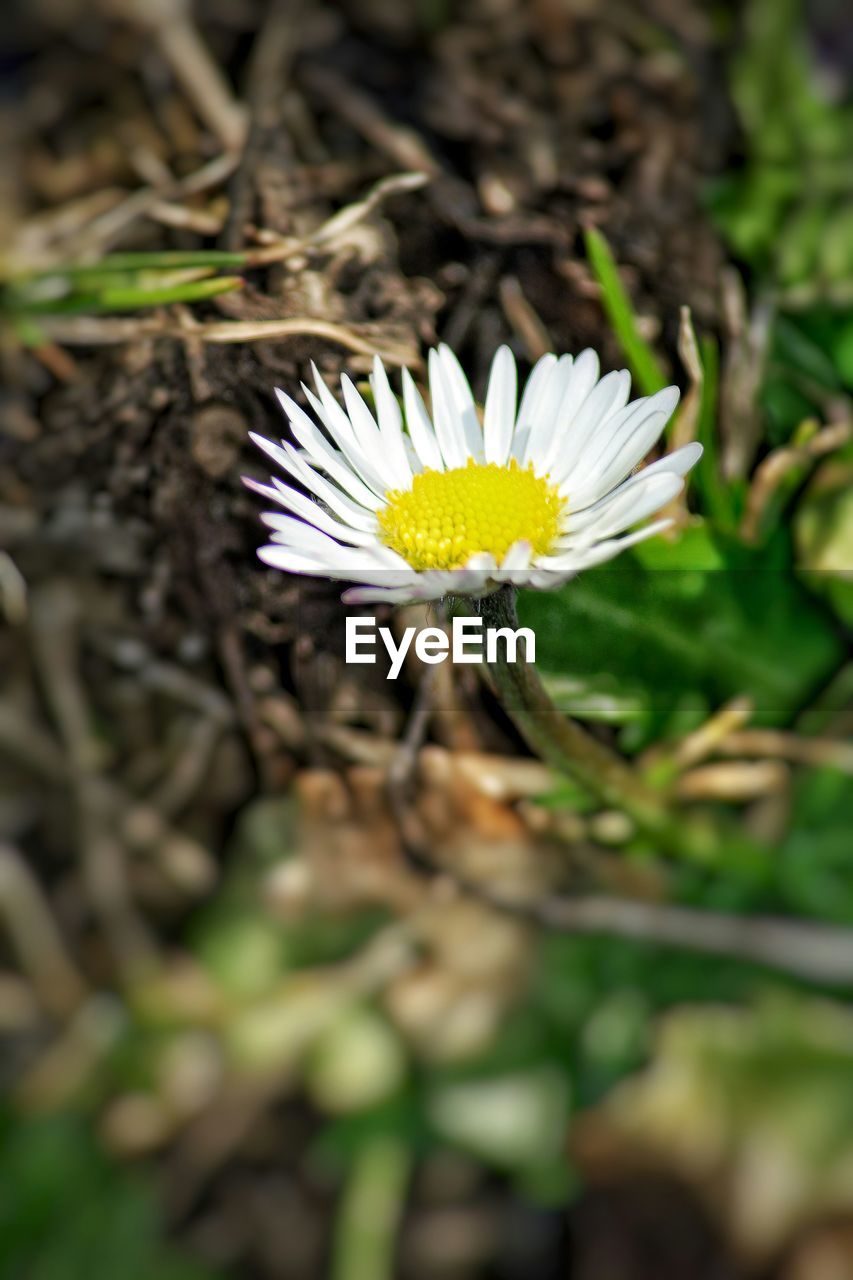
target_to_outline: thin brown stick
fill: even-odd
[[[18,270],[60,268],[63,262],[95,259],[103,253],[139,218],[146,216],[164,200],[178,200],[207,191],[225,181],[238,162],[238,157],[231,152],[215,157],[169,187],[142,187],[120,200],[65,239],[51,246],[49,261],[46,253],[36,261],[17,261]]]
[[[678,341],[678,354],[689,379],[689,386],[680,406],[672,427],[669,444],[674,450],[694,441],[697,437],[704,384],[704,372],[701,361],[698,343],[689,306],[682,306],[680,310],[680,323]],[[687,503],[687,490],[686,485],[662,510],[661,515],[674,521],[674,529],[682,528],[689,518]]]
[[[40,320],[40,326],[59,342],[71,345],[112,345],[135,341],[147,337],[167,337],[185,339],[189,336],[214,345],[226,345],[273,340],[290,337],[311,336],[329,341],[357,354],[371,357],[376,353],[387,364],[418,369],[422,363],[414,348],[379,347],[369,336],[362,336],[344,325],[311,317],[294,317],[278,320],[175,323],[167,313],[153,316],[101,318],[80,316],[69,319],[46,317]]]
[[[42,1005],[48,1012],[64,1018],[74,1011],[86,996],[86,985],[70,956],[42,890],[22,855],[10,845],[4,844],[0,846],[0,914],[19,962],[30,979]]]
[[[58,582],[47,584],[34,594],[31,612],[33,642],[41,679],[69,758],[71,780],[75,793],[77,830],[83,876],[90,897],[115,955],[126,972],[135,972],[154,955],[154,943],[132,899],[127,877],[126,852],[116,832],[115,814],[109,786],[99,775],[103,747],[96,733],[78,673],[79,603],[70,587]]]
[[[621,757],[556,708],[534,667],[525,660],[509,662],[505,646],[499,646],[497,658],[487,668],[508,714],[534,753],[561,772],[570,776],[599,801],[628,815],[656,844],[661,852],[704,862],[714,858],[717,842],[713,831],[691,817],[673,815],[669,797],[652,787]],[[476,603],[486,627],[514,631],[518,625],[514,587],[507,585]]]
[[[534,907],[529,914],[548,928],[584,934],[602,934],[657,945],[670,946],[765,965],[808,981],[848,985],[853,983],[853,932],[839,927],[781,918],[731,915],[701,911],[676,905],[654,904],[607,897],[592,896],[580,898],[553,898]]]
[[[430,181],[429,175],[422,172],[408,172],[389,176],[374,184],[361,200],[355,201],[339,210],[305,237],[284,239],[247,252],[247,266],[251,267],[281,262],[303,254],[310,249],[330,245],[343,236],[365,218],[384,201],[394,195],[418,190]]]
[[[0,613],[9,625],[16,626],[24,623],[27,616],[27,585],[25,579],[12,558],[6,551],[0,550]]]
[[[243,248],[247,223],[251,223],[259,167],[267,144],[274,131],[283,132],[282,105],[289,87],[291,68],[300,37],[303,0],[270,0],[263,23],[255,36],[249,60],[244,95],[248,109],[249,127],[238,165],[229,184],[228,211],[222,234],[222,247],[231,250]],[[282,140],[287,156],[293,156],[285,133]]]
[[[323,100],[326,105],[358,131],[378,150],[392,159],[395,164],[405,170],[420,171],[435,177],[441,172],[441,167],[418,133],[389,119],[371,97],[334,72],[324,67],[313,66],[302,74],[310,90]]]
[[[844,446],[853,438],[853,419],[827,425],[803,445],[783,446],[770,453],[761,463],[757,469],[747,496],[746,506],[740,530],[741,536],[745,541],[754,541],[758,536],[765,512],[774,495],[789,474],[799,467],[808,467],[811,463]]]
[[[853,931],[830,925],[780,918],[707,912],[677,905],[644,902],[601,895],[578,897],[550,896],[534,902],[504,897],[489,887],[437,862],[427,848],[411,833],[408,808],[408,793],[432,713],[433,686],[431,677],[438,668],[431,668],[422,682],[402,741],[389,770],[389,798],[398,826],[404,854],[412,867],[420,873],[450,880],[457,890],[491,907],[553,931],[616,937],[655,946],[673,947],[766,966],[809,982],[853,985]]]
[[[723,310],[728,340],[723,366],[720,389],[720,428],[722,439],[722,473],[728,480],[747,475],[761,439],[762,420],[758,410],[758,391],[763,379],[772,325],[773,308],[767,299],[760,300],[749,314],[744,281],[734,268],[729,267],[722,274]]]
[[[554,344],[545,325],[524,294],[519,280],[513,276],[506,276],[501,279],[499,287],[500,300],[505,316],[515,332],[524,344],[526,354],[531,362],[535,362],[543,355],[553,350]]]
[[[715,747],[716,753],[728,756],[765,756],[817,767],[831,767],[853,776],[853,744],[838,739],[804,737],[786,731],[759,729],[745,729],[725,735]]]
[[[130,19],[151,30],[164,57],[199,117],[229,152],[239,151],[246,139],[247,117],[245,107],[237,101],[227,80],[180,0],[162,0],[154,6],[144,0],[123,0],[122,6]]]
[[[678,744],[674,753],[674,762],[679,769],[689,768],[699,763],[713,753],[723,739],[746,724],[754,712],[754,701],[746,695],[738,695],[715,711],[709,719],[697,729],[684,736]]]

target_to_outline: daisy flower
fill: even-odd
[[[636,472],[637,466],[657,442],[680,397],[675,386],[629,403],[630,375],[624,370],[600,377],[599,359],[591,349],[573,356],[546,354],[534,365],[518,403],[516,360],[505,345],[493,359],[482,416],[456,355],[442,345],[429,353],[430,414],[408,370],[402,372],[402,408],[377,357],[371,378],[372,410],[346,374],[341,378],[341,404],[312,365],[315,388],[302,387],[316,421],[285,392],[276,391],[297,445],[251,436],[289,478],[262,484],[246,477],[245,484],[284,509],[261,516],[272,533],[258,554],[266,564],[288,572],[322,576],[355,583],[342,597],[347,602],[432,600],[448,594],[484,596],[505,582],[542,589],[558,586],[580,571],[612,559],[625,548],[662,530],[670,520],[634,527],[670,502],[683,487],[685,474],[701,457],[702,446],[691,443]]]

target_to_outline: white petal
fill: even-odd
[[[376,475],[365,461],[354,461],[357,456],[355,445],[351,446],[354,457],[352,462],[323,437],[319,429],[309,421],[292,424],[293,435],[302,446],[311,462],[324,471],[364,506],[377,506],[387,490],[387,485]]]
[[[560,456],[564,441],[571,424],[579,413],[587,400],[597,392],[600,366],[597,354],[590,349],[584,349],[575,360],[571,373],[558,408],[552,419],[551,428],[532,461],[538,474],[547,474]]]
[[[610,499],[623,492],[647,482],[651,477],[665,475],[682,478],[696,464],[703,454],[703,446],[697,442],[691,442],[636,472],[591,505],[576,507],[571,503],[567,504],[568,519],[563,523],[563,529],[585,527],[588,521],[579,519],[602,508]]]
[[[341,377],[341,387],[347,412],[358,446],[368,458],[376,457],[379,451],[381,438],[378,426],[363,398],[348,375],[344,374]]]
[[[346,522],[363,529],[375,528],[375,510],[383,504],[374,502],[366,509],[333,484],[317,473],[297,451],[293,446],[286,442],[279,446],[255,433],[249,433],[252,440],[275,460],[280,466],[322,500]],[[273,484],[283,490],[287,488],[273,476]]]
[[[345,590],[341,596],[342,602],[348,605],[359,605],[371,603],[400,604],[412,603],[420,598],[417,593],[417,575],[413,572],[410,586],[397,588],[366,587],[352,587]]]
[[[341,428],[339,421],[329,419],[319,402],[306,386],[302,383],[305,394],[334,439],[342,448],[342,461],[352,469],[377,494],[383,492],[386,487],[378,470],[374,468],[357,446],[351,425],[344,415],[345,428]],[[276,395],[283,410],[290,421],[294,437],[305,447],[305,440],[315,441],[315,448],[308,451],[316,453],[316,441],[326,442],[309,415],[286,393],[280,389],[276,389]]]
[[[454,354],[444,345],[429,354],[432,421],[409,373],[403,370],[404,418],[381,361],[375,359],[371,378],[375,414],[347,376],[340,381],[346,412],[314,367],[315,392],[304,390],[322,428],[290,397],[277,393],[301,448],[252,437],[308,494],[273,477],[268,485],[245,477],[247,485],[291,514],[264,512],[261,518],[271,531],[270,542],[257,553],[264,562],[289,572],[337,578],[354,584],[344,597],[355,602],[432,600],[447,594],[482,596],[506,581],[546,590],[570,579],[575,573],[608,560],[671,524],[667,519],[621,534],[662,508],[682,487],[684,475],[701,457],[701,445],[691,444],[630,475],[658,438],[679,397],[674,387],[625,407],[631,383],[625,370],[599,380],[598,356],[587,350],[576,358],[543,355],[529,375],[516,417],[517,373],[514,357],[506,346],[497,351],[490,371],[482,429],[470,385]],[[476,553],[461,569],[418,571],[381,541],[377,514],[385,506],[388,489],[410,489],[414,474],[477,462],[505,465],[510,457],[548,477],[566,499],[558,541],[550,555],[533,557],[531,543],[519,539],[498,562],[490,552]]]
[[[380,358],[376,356],[373,363],[373,372],[370,380],[375,400],[383,448],[395,475],[396,488],[410,488],[412,479],[412,473],[403,444],[403,422],[401,410],[390,386],[386,372]]]
[[[302,556],[283,547],[273,544],[269,544],[260,547],[257,552],[258,557],[269,566],[286,572],[310,574],[316,576],[324,576],[323,571],[313,558]]]
[[[261,519],[266,526],[273,531],[270,536],[273,542],[290,542],[294,523],[308,529],[312,529],[347,545],[364,548],[374,546],[377,540],[377,535],[350,529],[334,520],[315,503],[305,498],[306,503],[326,518],[324,523],[319,523],[281,514],[276,512],[266,512],[261,514]]]
[[[250,439],[272,459],[276,464],[289,471],[291,467],[287,442],[276,443],[254,432],[249,432]]]
[[[659,533],[673,524],[672,520],[667,518],[657,521],[623,537],[610,539],[579,550],[567,551],[554,556],[540,558],[537,562],[537,567],[550,570],[575,572],[595,566],[610,560],[629,547]]]
[[[542,590],[553,590],[571,580],[577,575],[575,570],[538,570],[534,567],[530,570],[525,579],[523,585],[533,589]]]
[[[527,380],[519,409],[512,445],[512,457],[521,463],[525,458],[532,423],[537,419],[539,403],[546,387],[552,370],[557,363],[557,357],[552,353],[546,353],[536,362]]]
[[[259,549],[258,555],[267,563],[292,572],[309,572],[328,577],[392,585],[400,585],[413,571],[405,561],[387,548],[377,545],[372,548],[361,549],[347,548],[331,542],[328,547],[315,544],[303,539],[299,545],[283,544],[277,541]]]
[[[387,473],[384,458],[374,449],[369,456],[363,452],[357,442],[355,432],[349,418],[333,400],[337,413],[331,413],[306,385],[301,385],[307,399],[335,442],[340,446],[340,452],[331,448],[315,424],[305,415],[292,423],[292,434],[316,463],[322,457],[335,459],[378,497],[383,497],[391,484],[391,476]]]
[[[428,357],[430,392],[434,425],[436,436],[446,467],[450,469],[464,466],[468,456],[461,422],[455,406],[451,391],[447,386],[442,362],[437,351],[431,350]]]
[[[703,449],[701,444],[693,442],[665,456],[634,474],[592,505],[576,511],[570,507],[568,517],[561,526],[566,534],[576,534],[583,531],[584,536],[600,537],[599,519],[606,518],[609,524],[616,510],[628,511],[622,500],[634,504],[634,513],[630,521],[624,518],[621,527],[625,528],[650,514],[671,500],[682,490],[685,473],[702,457]],[[648,508],[638,515],[641,505]],[[616,531],[615,525],[607,533]]]
[[[461,580],[458,575],[463,574],[462,570],[444,571],[412,572],[409,581],[395,586],[373,585],[349,588],[342,595],[343,603],[350,604],[381,603],[392,604],[418,602],[424,603],[439,599],[449,594],[478,594],[485,590],[485,578],[479,574],[479,587],[475,586],[473,577]],[[461,589],[464,584],[468,587],[466,592]]]
[[[280,388],[275,388],[275,394],[280,406],[286,417],[292,424],[303,421],[309,425],[313,425],[309,416],[301,406],[286,392]]]
[[[356,438],[351,421],[335,398],[327,384],[320,374],[316,365],[312,360],[311,369],[317,393],[317,397],[302,383],[303,389],[319,419],[323,422],[334,438],[340,440],[349,437],[355,444]]]
[[[526,569],[531,562],[532,548],[530,542],[526,540],[520,540],[512,545],[505,554],[501,562],[500,569],[507,570]]]
[[[441,598],[447,595],[481,596],[489,590],[493,574],[497,572],[494,557],[482,554],[471,558],[466,567],[450,570],[412,571],[411,577],[406,583],[375,584],[347,589],[342,598],[345,603],[359,604],[368,603],[401,603],[413,601],[424,602]]]
[[[334,563],[334,555],[347,549],[338,542],[315,526],[294,517],[276,516],[271,539],[274,543],[285,545],[299,551],[303,551],[325,557],[329,563]]]
[[[561,408],[559,432],[549,456],[545,462],[554,483],[559,483],[569,476],[572,469],[585,450],[596,446],[595,442],[616,413],[625,407],[630,393],[631,379],[627,370],[611,373],[602,378],[589,394],[571,419],[563,419],[563,412]]]
[[[450,398],[458,417],[467,455],[478,461],[483,461],[483,434],[473,394],[469,383],[456,356],[447,345],[441,344],[438,348],[438,357]]]
[[[509,456],[515,422],[517,391],[517,373],[515,360],[509,348],[505,345],[498,348],[492,364],[488,384],[484,415],[484,456],[487,463],[505,464]]]
[[[558,546],[568,548],[580,543],[587,544],[604,539],[641,521],[671,501],[683,489],[684,479],[676,473],[663,471],[647,476],[635,477],[636,482],[629,481],[593,506],[579,513],[568,521],[565,536],[558,541]]]
[[[403,437],[403,446],[405,450],[409,468],[413,477],[424,472],[425,468],[409,436],[406,433]]]
[[[453,570],[448,572],[458,573],[480,571],[490,571],[496,569],[497,563],[494,555],[488,552],[478,552],[471,556],[460,569]]]
[[[293,489],[282,485],[282,492],[263,486],[250,483],[249,478],[244,478],[246,483],[257,491],[265,493],[276,501],[308,522],[332,536],[357,545],[365,546],[376,540],[376,532],[360,530],[336,520],[317,502]],[[265,512],[260,515],[262,520],[270,529],[279,527],[278,522],[286,518],[275,512]]]
[[[691,442],[668,454],[646,467],[639,475],[647,475],[656,471],[671,471],[684,477],[702,457],[704,450],[703,445],[697,442]]]
[[[575,361],[573,357],[566,355],[559,358],[544,382],[536,406],[536,416],[531,424],[522,465],[532,465],[538,475],[544,475],[544,470],[539,464],[541,459],[549,449],[556,427],[559,411],[568,389],[574,382]]]
[[[314,469],[297,451],[293,450],[293,467],[291,474],[303,484],[314,496],[318,498],[347,525],[355,529],[374,534],[378,526],[375,511],[367,511],[329,480]],[[289,506],[289,494],[293,491],[277,478],[273,476],[273,483],[282,495],[282,505]]]
[[[421,396],[408,370],[404,368],[402,372],[402,382],[406,422],[413,445],[424,466],[429,469],[444,471],[444,462],[435,435],[433,427]]]
[[[317,395],[303,382],[302,389],[315,413],[343,452],[352,466],[371,488],[381,495],[396,482],[388,463],[385,452],[376,447],[379,436],[378,428],[367,406],[349,378],[342,376],[341,385],[349,410],[345,412],[320,374],[313,361],[311,367]]]
[[[552,353],[546,353],[534,365],[526,382],[518,412],[518,424],[522,425],[536,416],[538,402],[547,381],[548,376],[557,362],[557,357]],[[567,357],[570,363],[573,358]]]
[[[265,484],[249,476],[241,475],[241,480],[244,485],[256,493],[284,506],[289,505],[282,498],[279,492],[271,485]]]
[[[581,456],[572,474],[561,486],[561,492],[568,492],[574,506],[579,507],[589,504],[617,485],[645,456],[657,441],[678,400],[678,388],[670,387],[648,398],[639,400],[615,415],[609,430],[601,434],[605,437],[603,446],[590,448],[589,453]]]

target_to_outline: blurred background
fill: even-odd
[[[853,119],[850,15],[842,1],[402,0],[38,0],[6,9],[0,127],[3,410],[0,443],[0,1263],[1,1280],[734,1280],[848,1280],[853,1274],[853,881],[853,435]],[[658,855],[620,813],[605,811],[531,756],[473,669],[442,667],[403,814],[421,854],[412,858],[386,788],[421,678],[342,664],[344,613],[335,584],[286,578],[259,565],[257,504],[238,476],[264,473],[246,431],[279,432],[273,386],[297,387],[311,358],[329,375],[366,373],[373,351],[420,374],[424,349],[439,338],[456,349],[480,394],[494,346],[508,340],[521,361],[594,345],[606,369],[629,363],[640,391],[677,380],[686,394],[672,439],[701,438],[707,450],[671,534],[559,591],[520,600],[522,620],[537,628],[539,668],[562,707],[728,834],[711,864]],[[632,938],[616,917],[569,926],[558,905],[591,896],[648,907]],[[675,905],[737,924],[733,934],[666,944]],[[747,946],[755,916],[788,918],[766,964]]]

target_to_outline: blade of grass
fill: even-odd
[[[335,1225],[331,1273],[335,1280],[390,1280],[395,1273],[394,1256],[400,1222],[411,1169],[411,1157],[405,1146],[399,1139],[390,1136],[378,1135],[368,1141],[358,1154],[344,1190]]]
[[[719,356],[717,341],[707,334],[700,339],[699,350],[703,374],[697,436],[704,449],[703,455],[696,468],[696,484],[709,515],[714,523],[723,530],[734,531],[736,524],[735,509],[731,493],[721,474],[716,424],[717,420],[719,382]]]
[[[197,280],[211,278],[216,272],[215,268],[198,266],[169,269],[152,269],[97,271],[88,272],[81,270],[70,276],[58,275],[16,280],[7,284],[3,297],[9,301],[9,309],[30,310],[43,304],[52,307],[56,304],[85,297],[98,298],[106,291],[130,288],[145,292],[154,289],[180,286]]]
[[[27,274],[26,279],[40,279],[52,276],[62,276],[73,277],[79,275],[108,274],[114,272],[131,272],[145,270],[169,270],[187,267],[233,267],[245,265],[247,258],[246,253],[212,250],[180,251],[121,253],[109,254],[98,260],[90,263],[76,263],[64,264]]]
[[[617,265],[606,239],[596,228],[587,228],[584,233],[587,255],[595,277],[601,289],[603,305],[637,383],[644,394],[651,395],[665,387],[668,383],[659,362],[651,347],[640,334],[630,299],[619,276]]]
[[[48,340],[46,336],[35,321],[26,315],[15,316],[12,322],[13,331],[20,343],[26,347],[36,348],[45,344]]]
[[[132,286],[107,288],[96,294],[74,295],[67,298],[30,303],[21,307],[21,313],[28,315],[73,315],[134,310],[180,302],[194,302],[208,299],[240,289],[244,283],[242,277],[224,276],[151,289],[144,289]]]

